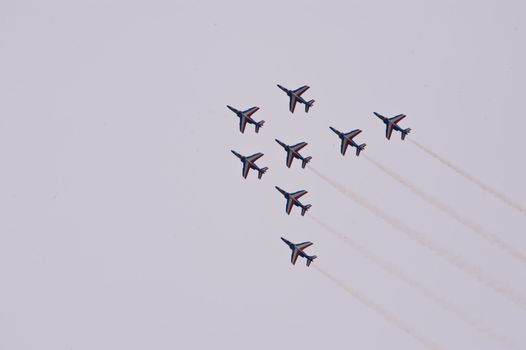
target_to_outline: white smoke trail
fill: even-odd
[[[497,333],[466,312],[432,290],[428,288],[417,280],[397,269],[386,261],[346,235],[330,226],[315,216],[310,214],[310,218],[329,233],[341,240],[347,245],[381,268],[381,269],[397,278],[419,292],[426,297],[435,302],[447,311],[454,315],[468,324],[482,334],[492,339],[509,349],[518,349],[512,341]]]
[[[463,216],[452,208],[441,202],[430,194],[423,191],[403,178],[398,174],[385,167],[377,161],[370,157],[371,156],[363,155],[366,159],[378,168],[401,184],[412,191],[421,198],[453,219],[468,228],[481,237],[487,240],[494,246],[501,249],[509,255],[514,257],[526,265],[526,256],[516,249],[505,242],[495,235],[489,232]]]
[[[476,185],[480,188],[489,193],[509,206],[519,211],[524,215],[526,215],[526,209],[519,204],[514,201],[490,186],[482,182],[473,176],[457,166],[453,164],[436,153],[419,143],[410,138],[409,141],[416,146],[429,155],[436,159],[449,168],[465,178]]]
[[[368,298],[349,286],[343,283],[338,279],[320,267],[316,264],[312,264],[313,268],[355,298],[367,306],[381,315],[384,319],[408,334],[428,348],[431,349],[439,349],[439,347],[433,342],[421,335],[415,330],[408,326],[393,314],[388,311]]]
[[[454,266],[465,272],[480,282],[519,306],[526,310],[526,302],[521,296],[506,288],[500,285],[485,275],[482,271],[466,262],[459,257],[436,245],[426,238],[424,234],[409,227],[403,223],[369,202],[364,198],[329,178],[325,175],[311,166],[308,168],[326,182],[344,195],[368,210],[375,215],[404,234],[409,238],[418,243],[424,246]]]

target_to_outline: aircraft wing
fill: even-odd
[[[288,198],[290,199],[287,199],[286,206],[286,210],[287,214],[291,214],[290,213],[292,209],[293,203],[292,199]]]
[[[246,158],[251,162],[254,162],[265,154],[261,153],[257,153],[255,154],[254,154]]]
[[[402,114],[400,114],[394,117],[390,118],[389,117],[389,121],[390,121],[395,124],[396,124],[400,121],[406,117],[406,115]]]
[[[243,114],[244,114],[249,117],[257,111],[259,110],[259,107],[253,107],[251,108],[250,108],[243,112]]]
[[[248,173],[250,169],[250,166],[248,162],[246,161],[242,163],[244,164],[243,165],[242,174],[244,178],[247,178]]]
[[[297,244],[296,243],[296,247],[300,250],[303,250],[312,245],[314,243],[310,242],[305,242]]]
[[[297,100],[295,96],[291,94],[289,104],[289,109],[291,113],[294,113],[295,107]]]
[[[353,138],[362,132],[363,131],[359,129],[355,129],[357,130],[354,130],[348,133],[344,134],[346,138],[351,139]]]
[[[299,249],[295,248],[292,250],[291,259],[291,263],[294,265],[298,257],[300,252]]]
[[[393,129],[393,124],[389,123],[387,123],[386,130],[386,138],[389,140],[391,136]]]
[[[343,139],[342,137],[341,147],[341,151],[342,155],[345,155],[346,150],[348,146],[348,139],[344,137]]]
[[[288,151],[287,153],[286,166],[290,168],[292,162],[294,157],[294,155],[292,151]]]
[[[244,132],[247,122],[247,118],[243,117],[240,118],[240,123],[239,125],[241,133],[245,133]]]
[[[291,146],[292,149],[297,152],[306,146],[308,144],[305,142],[301,142],[295,145]]]
[[[306,91],[309,89],[309,86],[305,86],[307,85],[303,86],[293,91],[293,93],[299,96],[300,96]]]
[[[292,192],[290,196],[297,200],[298,199],[307,193],[309,193],[305,190],[302,190],[298,191],[293,193]]]

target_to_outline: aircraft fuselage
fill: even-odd
[[[385,124],[387,125],[388,123],[391,124],[393,129],[397,131],[403,132],[405,130],[401,128],[398,124],[388,121],[389,122]]]
[[[250,168],[255,170],[259,171],[260,169],[255,163],[250,161],[251,160],[246,159],[244,160],[242,160],[242,162],[246,162]]]
[[[295,244],[283,238],[281,238],[289,247],[292,251],[297,250],[298,252],[300,257],[304,257],[305,258],[309,257],[303,250],[298,248]]]
[[[245,119],[247,123],[252,124],[256,124],[256,122],[249,116],[248,116],[245,114],[241,112],[239,112],[238,117],[241,119]]]
[[[302,160],[305,159],[298,153],[300,152],[296,151],[288,146],[287,146],[286,150],[287,152],[291,152],[292,153],[294,158]]]

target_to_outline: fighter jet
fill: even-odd
[[[307,259],[306,264],[308,266],[310,266],[310,264],[313,260],[317,258],[317,256],[316,255],[310,256],[305,253],[304,250],[305,249],[313,244],[312,242],[306,242],[295,244],[282,237],[281,238],[289,247],[292,251],[291,258],[291,262],[294,266],[298,256],[299,256],[303,257]]]
[[[290,215],[291,210],[293,206],[293,205],[301,207],[301,215],[304,216],[306,211],[312,206],[310,204],[304,205],[299,201],[299,198],[304,195],[308,193],[307,191],[303,190],[298,191],[293,193],[289,193],[283,190],[277,186],[275,186],[277,190],[283,194],[286,199],[286,212]]]
[[[315,100],[306,101],[306,100],[301,97],[301,96],[305,91],[309,89],[309,86],[303,86],[295,90],[289,90],[278,84],[277,86],[282,90],[288,95],[290,99],[289,104],[289,109],[291,113],[294,113],[296,102],[301,102],[299,103],[305,104],[305,112],[308,112],[310,107],[312,107],[312,106],[315,101]]]
[[[338,135],[341,140],[341,155],[345,155],[347,147],[350,143],[351,146],[356,148],[356,155],[359,156],[360,152],[363,150],[366,145],[365,143],[360,145],[359,145],[352,140],[353,138],[362,132],[360,129],[356,129],[350,132],[346,133],[341,132],[332,127],[329,128]]]
[[[255,132],[258,133],[260,128],[261,127],[262,127],[265,122],[264,120],[257,122],[251,118],[251,115],[255,113],[255,112],[259,110],[259,107],[253,107],[243,111],[238,110],[228,105],[226,106],[237,115],[240,119],[239,127],[242,134],[244,131],[247,123],[256,125],[255,126]]]
[[[246,178],[248,174],[248,173],[251,168],[258,171],[258,179],[261,179],[263,174],[268,170],[268,167],[260,168],[255,164],[256,160],[263,156],[263,154],[261,153],[257,153],[250,156],[243,156],[233,150],[230,151],[239,158],[243,164],[242,173],[243,177]]]
[[[402,119],[406,117],[406,115],[404,114],[400,114],[391,118],[387,118],[375,112],[373,112],[376,116],[382,120],[386,126],[386,138],[389,140],[391,136],[393,129],[401,132],[401,139],[404,140],[406,135],[412,130],[410,128],[404,129],[403,129],[396,124],[402,120]]]
[[[302,160],[302,168],[305,168],[306,164],[313,158],[309,156],[304,158],[304,157],[299,154],[299,150],[300,150],[308,144],[305,142],[301,142],[297,144],[290,146],[282,142],[277,139],[274,140],[283,147],[287,153],[286,164],[289,169],[293,160],[295,158]]]

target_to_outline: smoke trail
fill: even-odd
[[[320,265],[313,264],[313,268],[355,298],[370,308],[382,315],[384,319],[405,332],[430,349],[439,349],[438,346],[431,341],[427,339],[405,324],[397,317],[363,295],[340,281],[335,277],[323,269],[318,266]]]
[[[439,161],[446,166],[473,183],[485,191],[491,194],[498,199],[505,203],[509,206],[516,209],[524,215],[526,215],[526,209],[519,204],[514,201],[498,191],[494,189],[490,186],[482,182],[476,178],[452,163],[437,154],[423,145],[411,139],[408,141],[415,145],[423,151]]]
[[[515,345],[509,340],[495,332],[495,331],[484,325],[467,313],[433,291],[421,283],[397,269],[386,261],[346,235],[330,226],[315,216],[311,214],[309,217],[320,226],[337,238],[341,240],[350,247],[361,254],[366,258],[377,265],[386,272],[394,276],[419,292],[426,297],[435,302],[447,311],[454,315],[468,324],[482,334],[498,342],[509,349],[516,349]]]
[[[526,256],[493,234],[485,230],[481,227],[467,219],[450,207],[440,201],[431,195],[423,191],[414,185],[410,183],[396,173],[390,170],[369,156],[364,155],[365,158],[378,168],[391,177],[412,191],[424,200],[447,215],[488,241],[493,245],[501,249],[508,254],[526,264]]]
[[[401,232],[414,241],[426,247],[436,254],[456,267],[462,270],[480,282],[526,310],[526,302],[512,291],[501,286],[486,276],[477,268],[464,261],[459,257],[436,245],[431,242],[421,233],[407,226],[395,218],[390,216],[385,212],[367,201],[366,199],[351,191],[342,185],[332,180],[311,166],[308,168],[326,182],[348,198],[354,201],[381,219]]]

